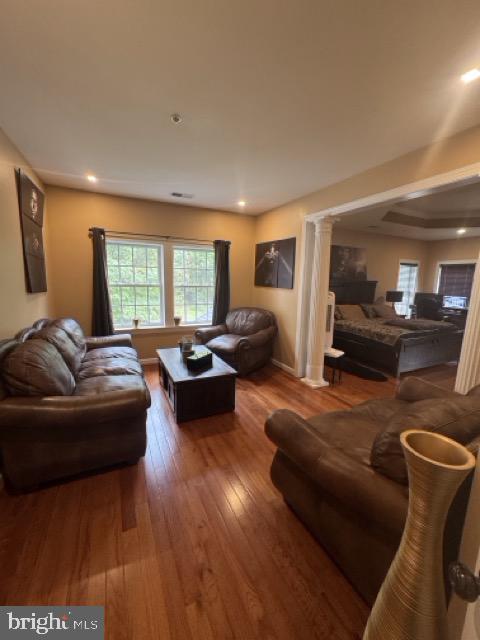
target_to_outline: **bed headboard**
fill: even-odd
[[[335,304],[352,304],[373,303],[375,299],[375,293],[377,282],[378,281],[358,280],[356,281],[337,282],[335,283],[330,281],[329,290],[335,294]]]

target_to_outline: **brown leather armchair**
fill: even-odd
[[[204,344],[212,351],[237,370],[240,375],[245,375],[263,366],[270,360],[273,350],[273,342],[277,332],[276,320],[273,313],[264,309],[249,307],[243,307],[232,310],[228,313],[224,324],[196,330],[195,335],[197,344]]]
[[[127,334],[97,338],[86,338],[77,322],[71,319],[43,320],[17,334],[16,338],[0,342],[0,456],[1,468],[7,488],[12,491],[29,490],[45,482],[124,462],[135,463],[146,451],[146,411],[150,404],[150,398],[137,355]]]
[[[403,532],[408,506],[408,482],[405,462],[400,443],[400,432],[412,427],[435,431],[456,439],[476,453],[480,440],[480,385],[464,397],[414,377],[402,381],[395,398],[373,399],[347,410],[331,412],[305,419],[289,410],[277,410],[266,422],[266,434],[278,447],[271,468],[272,481],[289,505],[328,552],[368,603],[373,603],[398,547]],[[446,531],[445,566],[457,558],[469,490],[471,478],[463,486],[451,508]]]

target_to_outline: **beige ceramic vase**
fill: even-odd
[[[400,546],[372,610],[363,638],[367,640],[447,640],[448,634],[443,569],[443,535],[449,507],[460,485],[475,465],[475,458],[465,447],[446,437],[425,431],[412,430],[401,433],[401,440],[408,467],[410,488],[408,517]]]

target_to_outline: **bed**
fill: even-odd
[[[374,288],[366,292],[365,286],[356,289],[353,282],[348,293],[348,303],[359,308],[354,318],[335,318],[333,347],[344,351],[348,357],[396,376],[407,372],[459,360],[463,336],[463,331],[453,324],[447,322],[422,319],[410,320],[397,317],[366,317],[374,315],[367,307],[373,305]],[[336,309],[342,309],[343,288],[336,303]],[[331,285],[330,289],[337,293],[335,287]]]

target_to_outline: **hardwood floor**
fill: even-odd
[[[368,613],[367,607],[325,553],[286,506],[268,478],[274,447],[263,434],[263,421],[273,409],[286,406],[305,416],[348,406],[372,397],[394,395],[395,380],[377,384],[345,374],[341,386],[314,391],[273,366],[237,383],[237,412],[182,424],[180,429],[175,423],[153,366],[146,371],[152,394],[152,407],[149,411],[147,456],[137,465],[113,470],[14,498],[0,490],[0,604],[100,604],[106,607],[106,638],[117,640],[299,639],[360,640]]]

